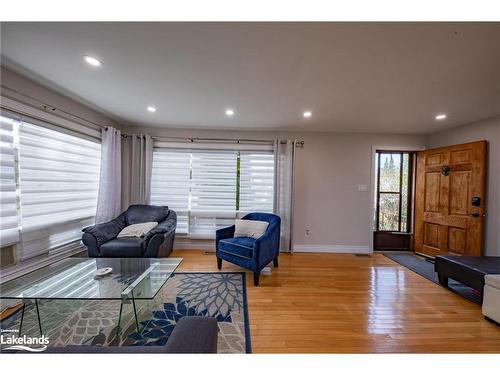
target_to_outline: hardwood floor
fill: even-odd
[[[433,283],[392,261],[381,254],[374,254],[369,257],[357,257],[351,254],[296,253],[292,255],[281,254],[279,269],[273,269],[270,276],[261,275],[260,286],[254,288],[251,273],[247,271],[247,285],[252,349],[253,353],[382,353],[386,352],[409,353],[472,353],[491,352],[500,353],[500,327],[484,320],[479,306]],[[184,258],[179,271],[217,271],[215,256],[199,250],[177,250],[171,256]],[[243,271],[238,267],[224,261],[222,271]]]

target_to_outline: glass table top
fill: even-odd
[[[117,300],[130,298],[139,299],[152,299],[170,277],[181,262],[183,258],[68,258],[0,285],[0,298],[11,299],[104,299]],[[105,276],[95,279],[96,270],[111,267],[113,272]]]

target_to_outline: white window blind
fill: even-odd
[[[153,156],[151,191],[151,204],[156,205],[165,205],[177,212],[177,233],[184,234],[188,234],[190,174],[191,154],[189,150],[176,150],[154,149]]]
[[[4,116],[0,116],[0,209],[0,246],[4,246],[11,245],[19,241],[19,237],[16,184],[16,150],[14,140],[14,127],[17,121]]]
[[[274,178],[274,156],[272,151],[250,151],[203,149],[155,147],[153,155],[153,165],[151,191],[151,204],[167,205],[178,213],[177,234],[187,234],[191,238],[214,238],[216,229],[233,224],[235,218],[245,213],[254,211],[273,212]]]
[[[85,226],[93,224],[96,211],[100,166],[100,144],[90,140],[24,122],[20,125],[19,138],[19,169],[22,239],[21,260],[52,251],[57,251],[62,249],[81,238],[81,229]]]
[[[257,152],[241,151],[240,156],[240,181],[239,204],[239,209],[240,213],[256,212],[254,211],[273,213],[274,183],[274,154],[271,152]]]
[[[236,216],[236,205],[237,159],[238,155],[236,151],[201,151],[197,150],[192,152],[191,200],[190,201],[190,228],[189,232],[191,238],[213,238],[217,228],[233,224]]]

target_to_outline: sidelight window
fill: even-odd
[[[409,200],[411,189],[412,157],[411,153],[387,151],[378,151],[376,155],[376,182],[377,188],[376,192],[375,227],[375,231],[404,232],[409,232],[410,228],[411,206]]]

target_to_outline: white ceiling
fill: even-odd
[[[208,128],[326,131],[382,132],[423,134],[500,114],[500,23],[3,23],[1,39],[2,64],[49,84],[61,92],[75,96],[127,123],[170,128]],[[104,64],[99,70],[82,62],[82,54],[96,55]],[[236,115],[229,119],[223,113],[227,107],[235,108]],[[433,116],[441,112],[448,113],[448,118],[440,123]],[[307,109],[313,112],[311,119],[303,119],[301,113]],[[145,110],[149,104],[159,109],[153,115]]]

